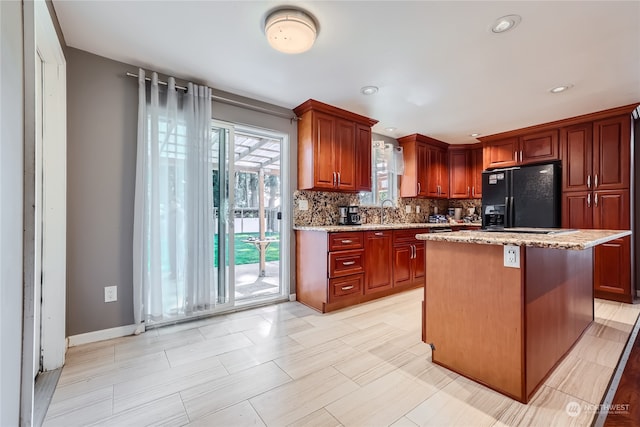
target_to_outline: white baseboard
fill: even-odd
[[[67,338],[68,347],[72,347],[85,344],[106,340],[125,336],[134,335],[138,329],[138,325],[128,325],[124,326],[107,329],[71,336]],[[142,328],[144,328],[143,324]]]
[[[296,293],[292,293],[294,294],[290,294],[289,297],[289,301],[296,301]]]

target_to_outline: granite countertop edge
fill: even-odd
[[[478,227],[482,226],[480,222],[474,222],[470,223],[458,223],[454,224],[450,223],[400,223],[378,224],[377,223],[357,225],[333,225],[311,226],[294,226],[293,229],[297,231],[312,231],[335,232],[360,231],[383,230],[387,229],[391,230],[398,229],[413,229],[436,228],[450,227],[454,229],[460,227],[465,227],[467,226]]]
[[[577,230],[577,231],[561,234],[541,235],[525,233],[489,233],[478,231],[461,231],[449,233],[421,234],[417,234],[417,239],[421,240],[430,241],[498,245],[510,245],[557,249],[578,250],[584,250],[612,240],[631,235],[631,231],[625,230]]]

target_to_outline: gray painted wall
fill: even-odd
[[[132,236],[137,123],[137,79],[124,76],[127,71],[137,73],[137,66],[117,62],[69,47],[66,51],[67,59],[68,114],[67,239],[67,336],[133,324],[132,287]],[[297,126],[287,119],[235,106],[213,102],[212,111],[214,118],[283,132],[289,135],[290,147],[291,193],[296,186],[295,169],[297,154]],[[103,303],[103,287],[118,284],[118,302]],[[218,91],[213,92],[218,95],[254,104],[268,105]],[[294,250],[292,241],[290,256],[291,264],[291,277],[295,277]],[[290,110],[280,109],[280,111],[292,114]],[[296,290],[292,280],[291,289]]]
[[[23,270],[22,260],[23,198],[23,49],[22,4],[15,1],[0,1],[0,94],[0,184],[0,379],[0,426],[14,426],[19,424],[22,329],[22,292]]]

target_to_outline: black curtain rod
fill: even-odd
[[[280,117],[289,119],[291,122],[296,121],[301,119],[296,116],[292,116],[281,112],[235,100],[211,94],[211,99],[216,101],[230,105],[237,106],[249,109],[255,111],[261,112]],[[127,72],[126,75],[130,77],[138,78],[139,76],[134,73]],[[169,84],[166,81],[158,80],[158,84],[166,86]],[[175,85],[175,88],[186,91],[188,89],[183,86]],[[151,78],[145,77],[145,81],[151,81]]]

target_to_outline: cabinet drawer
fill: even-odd
[[[420,234],[429,233],[429,229],[407,229],[403,230],[393,230],[393,243],[394,245],[398,244],[416,242],[416,234]]]
[[[362,232],[341,232],[337,233],[330,233],[328,239],[329,237],[329,251],[345,250],[352,249],[362,249],[364,240]]]
[[[329,280],[329,302],[334,302],[342,298],[355,295],[361,295],[364,281],[364,274],[356,274]]]
[[[364,272],[364,250],[352,250],[348,251],[330,252],[328,256],[329,258],[329,278],[337,277]]]

